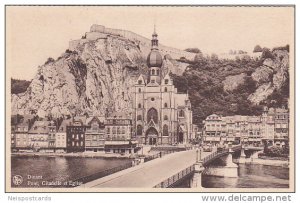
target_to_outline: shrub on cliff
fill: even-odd
[[[13,94],[17,94],[25,92],[30,84],[30,81],[22,80],[15,79],[11,78],[11,93]]]

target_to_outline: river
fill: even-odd
[[[202,187],[207,188],[289,188],[289,169],[287,168],[275,166],[270,166],[254,164],[239,164],[238,173],[239,177],[237,178],[219,177],[202,175]],[[178,188],[189,188],[189,180],[187,180],[176,186]]]
[[[62,181],[60,182],[68,181],[72,181],[79,178],[89,175],[111,168],[119,166],[131,162],[131,159],[111,158],[93,158],[71,157],[35,157],[17,156],[11,158],[12,178],[16,175],[23,177],[23,181],[21,185],[16,187],[43,187],[44,181]],[[16,185],[12,184],[12,188]]]
[[[130,159],[106,158],[88,158],[66,157],[12,157],[12,176],[19,175],[23,177],[23,183],[19,187],[42,187],[42,181],[65,181],[74,180],[81,177],[89,175],[111,168],[125,164],[130,162]],[[281,167],[250,164],[239,164],[239,178],[228,178],[207,176],[203,175],[202,180],[202,186],[206,188],[289,188],[289,169]],[[188,181],[186,181],[176,187],[188,187]],[[35,182],[39,185],[34,185]]]

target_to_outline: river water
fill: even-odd
[[[105,158],[93,158],[71,157],[29,157],[23,156],[21,157],[12,157],[11,159],[12,177],[19,175],[23,177],[23,181],[21,185],[15,186],[12,182],[12,187],[49,187],[44,185],[51,181],[72,181],[85,176],[97,173],[98,172],[125,164],[131,162],[131,159]]]
[[[252,164],[239,164],[238,173],[239,178],[219,177],[202,175],[202,187],[207,188],[289,188],[289,169],[287,168],[275,166],[271,166]],[[188,188],[189,186],[190,180],[185,180],[175,187],[180,188]]]
[[[88,158],[66,157],[12,157],[12,176],[19,175],[23,177],[23,182],[19,187],[47,187],[42,185],[42,181],[68,181],[77,179],[81,177],[89,175],[111,168],[131,162],[131,159],[105,158]],[[202,180],[202,186],[206,188],[289,188],[289,169],[287,168],[272,166],[268,166],[249,164],[239,164],[239,178],[229,178],[206,176],[203,175]],[[188,187],[188,181],[177,186],[178,187]]]

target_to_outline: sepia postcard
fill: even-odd
[[[26,6],[7,5],[5,9],[6,99],[6,192],[295,192],[294,75],[295,70],[294,61],[294,17],[295,7],[291,5],[270,6],[95,6]]]

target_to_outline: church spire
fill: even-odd
[[[151,50],[156,49],[157,51],[158,47],[158,39],[157,38],[158,36],[156,32],[156,24],[154,24],[154,31],[152,35],[152,38],[151,43],[152,47]]]

